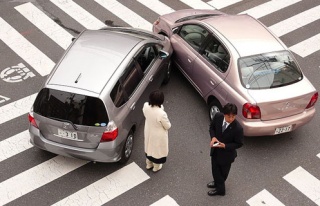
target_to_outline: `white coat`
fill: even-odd
[[[156,106],[151,107],[147,101],[143,107],[143,113],[145,117],[145,126],[144,130],[145,142],[145,152],[147,155],[157,159],[168,156],[169,147],[168,142],[168,129],[172,126],[168,118],[167,114],[164,110],[163,106],[160,107]]]

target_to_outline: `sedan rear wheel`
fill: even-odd
[[[211,122],[216,114],[217,113],[221,111],[222,111],[222,107],[220,103],[218,102],[220,101],[214,100],[210,102],[209,107],[209,117]]]
[[[125,143],[122,150],[122,153],[120,162],[123,163],[127,162],[132,152],[133,146],[133,142],[134,136],[132,130],[128,135]]]

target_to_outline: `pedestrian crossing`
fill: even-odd
[[[68,196],[56,201],[55,205],[103,205],[150,179],[146,172],[133,162],[102,178]],[[89,162],[86,161],[57,156],[8,179],[0,182],[0,205],[7,204],[66,175],[71,172],[75,172]],[[0,48],[1,52],[5,49],[9,49],[25,62],[38,74],[43,77],[48,75],[56,63],[24,36],[8,23],[7,16],[0,15],[0,39],[8,48]],[[53,42],[65,50],[70,46],[73,35],[51,18],[32,1],[13,7],[19,14],[19,18],[24,18]],[[104,9],[122,21],[119,25],[151,30],[153,22],[148,21],[149,17],[135,12],[122,1],[116,0],[96,0],[91,3]],[[283,180],[307,197],[317,205],[320,205],[320,181],[313,175],[300,166],[284,176]],[[49,0],[55,7],[87,29],[98,29],[106,26],[104,23],[105,19],[100,19],[80,5],[78,0]],[[269,27],[280,38],[294,31],[301,30],[306,26],[316,21],[320,21],[320,5],[296,14],[274,24]],[[37,94],[35,90],[28,95],[15,100],[0,93],[0,97],[6,96],[0,103],[0,125],[4,125],[28,113]],[[10,137],[6,137],[0,141],[0,164],[5,161],[33,147],[30,143],[27,128],[23,128],[23,131]],[[243,11],[239,14],[248,14],[258,19],[272,14],[293,5],[302,4],[302,0],[272,0],[259,3],[253,7]],[[320,35],[318,30],[309,38],[299,42],[293,42],[290,48],[293,52],[303,58],[307,58],[320,51]],[[223,9],[227,11],[229,6],[240,4],[247,0],[212,0],[208,1],[196,0],[178,0],[189,8],[204,9]],[[246,203],[250,205],[277,206],[284,205],[279,199],[265,189],[247,199]],[[147,9],[159,15],[174,12],[173,8],[158,0],[136,0]],[[152,206],[169,205],[180,205],[170,194],[153,203]],[[320,153],[316,156],[320,157]]]

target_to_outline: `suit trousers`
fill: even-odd
[[[231,167],[231,163],[227,164],[223,164],[223,165],[217,163],[217,161],[215,161],[215,158],[211,156],[212,171],[212,175],[214,180],[217,192],[225,194],[225,182],[227,178]]]

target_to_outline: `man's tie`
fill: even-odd
[[[224,131],[227,127],[227,123],[225,121],[222,126],[222,132],[224,132]]]

